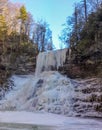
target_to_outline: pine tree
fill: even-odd
[[[20,9],[20,14],[19,19],[21,20],[20,33],[20,43],[21,45],[22,37],[25,33],[25,23],[27,19],[27,15],[28,17],[27,12],[25,6],[22,6]]]
[[[4,16],[2,15],[0,15],[0,40],[3,46],[3,53],[5,53],[5,42],[7,30],[6,22]]]

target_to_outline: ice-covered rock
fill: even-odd
[[[15,86],[12,90],[7,93],[4,99],[0,101],[0,109],[3,110],[18,110],[37,111],[44,111],[59,114],[63,114],[73,116],[83,116],[98,117],[102,117],[102,104],[101,106],[102,100],[102,96],[101,91],[102,93],[102,87],[99,81],[101,81],[100,80],[96,78],[88,79],[73,80],[66,77],[62,75],[56,71],[46,71],[42,73],[37,77],[32,75],[24,76],[13,76],[12,80],[13,80]]]
[[[71,113],[71,103],[72,105],[71,98],[72,100],[71,96],[73,95],[73,87],[69,79],[55,71],[51,71],[47,72],[43,72],[42,74],[40,74],[38,78],[33,76],[28,76],[22,77],[14,76],[13,80],[16,87],[5,96],[4,100],[1,101],[0,109],[11,110],[32,110],[30,111],[38,110],[47,111],[55,113],[64,113],[62,114],[68,113],[66,114]]]

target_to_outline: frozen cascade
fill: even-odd
[[[41,73],[38,77],[34,77],[33,75],[25,76],[13,76],[12,78],[14,82],[15,86],[14,89],[9,92],[1,102],[0,100],[0,109],[3,110],[19,110],[38,111],[45,111],[60,114],[67,114],[71,113],[71,107],[72,101],[71,101],[73,93],[73,87],[69,79],[66,77],[60,74],[56,71],[48,71],[50,72],[45,72]],[[18,85],[17,83],[18,81]]]
[[[54,51],[47,52],[39,53],[37,60],[36,71],[35,75],[39,75],[42,71],[57,70],[58,70],[58,69],[61,65],[62,67],[66,59],[66,54],[68,49],[66,49],[68,48]]]
[[[35,111],[39,110],[51,112],[56,113],[60,113],[67,114],[71,113],[71,107],[72,101],[71,101],[73,93],[73,87],[69,79],[66,77],[60,74],[56,71],[49,71],[52,69],[56,69],[56,70],[61,66],[63,66],[63,64],[65,61],[66,57],[66,53],[68,49],[61,49],[63,50],[59,50],[45,53],[46,52],[41,53],[38,55],[36,72],[36,76],[31,75],[25,76],[13,76],[12,79],[14,82],[15,87],[14,87],[12,91],[10,91],[0,103],[0,109],[3,110],[28,110]]]
[[[64,76],[59,73],[60,72],[54,71],[49,71],[54,69],[53,68],[57,70],[59,66],[63,66],[64,61],[65,63],[67,49],[63,49],[63,50],[45,53],[40,53],[38,57],[37,64],[36,72],[36,76],[32,75],[22,76],[14,76],[11,78],[14,82],[14,86],[12,90],[7,93],[3,99],[4,100],[0,100],[0,110],[17,110],[38,111],[44,111],[59,114],[63,114],[73,116],[73,115],[78,116],[87,116],[102,117],[102,103],[101,105],[102,99],[102,93],[101,95],[102,89],[100,79],[96,78],[86,79],[71,79]]]

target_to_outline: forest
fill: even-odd
[[[64,43],[69,47],[75,46],[82,43],[84,48],[85,44],[89,44],[94,43],[100,41],[102,22],[102,0],[83,0],[78,3],[74,3],[73,12],[72,16],[68,16],[66,19],[66,23],[62,25],[64,29],[63,29],[61,34],[59,38]]]
[[[25,43],[25,44],[30,43],[34,43],[38,46],[38,50],[41,51],[51,50],[53,46],[52,45],[52,32],[49,27],[49,24],[45,21],[41,19],[39,21],[35,21],[31,13],[29,12],[27,12],[26,7],[20,3],[12,3],[8,0],[1,0],[0,3],[0,40],[2,45],[3,43],[3,53],[5,53],[7,44],[10,48],[11,45],[13,50],[15,45],[16,46],[18,50],[20,46]]]
[[[86,76],[84,75],[90,76],[88,75],[94,76],[98,75],[102,76],[102,35],[102,0],[83,0],[79,2],[74,4],[73,11],[74,9],[72,16],[68,16],[66,20],[65,24],[63,24],[63,29],[61,34],[59,37],[59,38],[63,44],[65,44],[69,49],[70,47],[70,63],[69,62],[67,57],[66,65],[67,64],[71,64],[70,68],[69,66],[70,71],[72,69],[73,71],[69,72],[69,71],[67,72],[68,76],[70,72],[71,76],[73,72],[74,71],[75,74],[75,71],[71,68],[73,68],[73,64],[78,67],[75,75],[79,74],[78,73],[78,69],[80,68],[81,73],[81,77]],[[64,71],[68,70],[68,65],[67,66]]]
[[[35,21],[31,13],[27,11],[26,7],[20,3],[13,3],[8,0],[0,0],[0,84],[4,83],[5,79],[7,79],[7,77],[13,73],[21,73],[25,74],[27,72],[32,72],[32,67],[34,72],[34,70],[36,61],[36,57],[38,53],[38,52],[49,51],[47,50],[52,50],[54,47],[52,39],[52,32],[50,28],[48,23],[42,19],[38,20],[40,21]]]

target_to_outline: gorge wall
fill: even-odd
[[[12,44],[8,43],[9,46],[8,47],[4,55],[1,49],[0,52],[0,90],[3,89],[4,91],[8,89],[9,89],[8,80],[8,78],[15,74],[24,75],[24,74],[28,74],[33,72],[33,73],[35,72],[36,62],[36,57],[38,54],[38,52],[35,45],[31,44],[30,43],[24,46],[21,46],[18,52],[18,48],[17,50],[16,46],[13,48],[9,48],[11,47],[10,45]],[[1,44],[0,46],[0,49],[2,48]]]
[[[97,47],[96,45],[91,46],[91,47],[86,50],[85,50],[84,54],[82,51],[81,55],[77,50],[77,48],[72,48],[67,50],[65,64],[64,62],[63,66],[60,66],[58,70],[61,73],[66,75],[71,78],[80,78],[97,77],[102,78],[102,43],[99,44],[101,45]],[[96,48],[95,50],[93,49]]]

